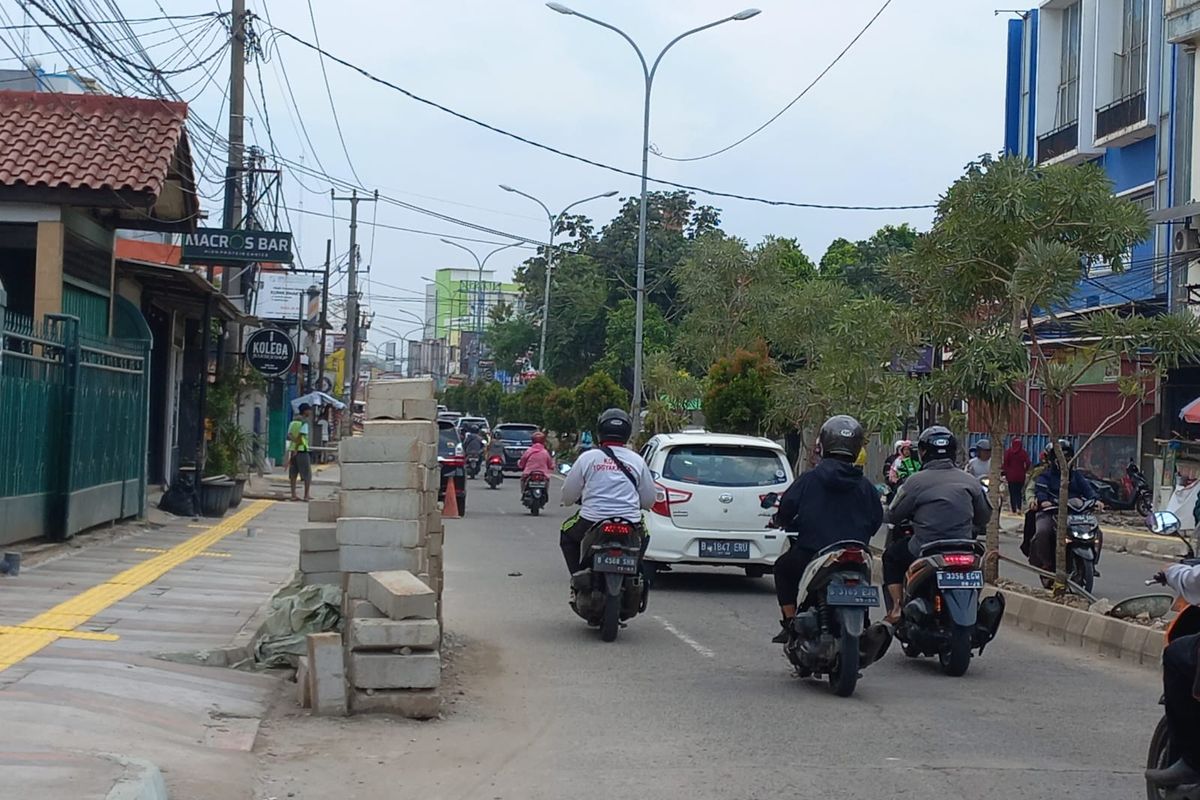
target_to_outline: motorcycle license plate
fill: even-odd
[[[742,540],[724,540],[700,539],[698,543],[698,557],[705,558],[750,559],[750,542]]]
[[[939,589],[982,589],[984,585],[982,570],[962,572],[942,571],[937,572],[937,584]]]
[[[880,599],[880,595],[877,587],[866,585],[851,586],[847,585],[830,585],[826,592],[826,600],[828,605],[839,606],[849,606],[878,607]]]
[[[1090,514],[1070,514],[1068,517],[1068,524],[1074,526],[1093,526],[1097,524],[1097,520],[1095,516]]]
[[[636,574],[638,570],[638,560],[636,556],[630,555],[614,555],[607,553],[596,553],[593,557],[593,571],[622,574]]]
[[[546,488],[546,484],[542,482],[531,482],[533,481],[527,483],[527,487],[532,490],[543,490]]]

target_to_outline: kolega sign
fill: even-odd
[[[292,263],[292,233],[248,230],[199,229],[194,232],[184,234],[182,248],[182,262],[187,263],[256,262]]]
[[[253,333],[247,338],[245,354],[248,362],[255,370],[268,377],[275,377],[286,373],[291,367],[296,355],[295,343],[284,331],[265,327]]]

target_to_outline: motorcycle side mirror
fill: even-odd
[[[778,493],[772,492],[763,496],[760,503],[763,509],[769,509],[777,504],[779,497]]]
[[[1168,511],[1163,511],[1150,514],[1145,521],[1149,530],[1157,535],[1172,536],[1177,534],[1181,527],[1181,522],[1179,518],[1175,513]]]
[[[558,472],[562,475],[567,475],[572,469],[572,464],[564,462],[559,464],[558,468]]]

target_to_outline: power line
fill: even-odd
[[[789,110],[822,80],[872,26],[892,2],[892,0],[886,0],[875,14],[841,52],[794,98],[778,112],[761,125],[741,138],[722,148],[706,154],[692,157],[674,157],[665,155],[652,148],[652,152],[657,156],[665,160],[680,162],[692,162],[707,159],[724,153],[738,146],[759,133],[778,119]]]
[[[642,174],[613,166],[548,145],[485,122],[418,95],[394,83],[374,75],[365,69],[330,53],[322,48],[278,27],[271,27],[277,38],[282,36],[310,49],[374,82],[398,92],[415,101],[482,128],[547,152],[621,175],[640,179]],[[881,205],[844,205],[776,200],[711,189],[652,177],[646,179],[655,183],[709,196],[740,200],[774,206],[830,210],[879,211],[934,209],[937,204]]]
[[[438,232],[404,227],[375,221],[365,224],[389,230],[451,239],[468,242],[495,245],[502,245],[506,243],[493,240],[468,237]],[[310,216],[314,216],[341,222],[349,222],[348,218],[307,209],[302,209],[286,206],[288,210]],[[533,249],[522,244],[514,249]],[[545,245],[535,242],[530,242],[540,247]],[[384,199],[382,194],[379,199]]]
[[[318,29],[312,4],[312,0],[307,0],[307,4],[315,42],[318,48],[319,62],[337,134],[348,165],[355,180],[362,184],[362,179],[358,175],[349,153],[340,123],[340,119],[335,104],[328,77],[323,55],[320,49],[320,43]]]
[[[90,24],[97,25],[124,24],[136,24],[161,21],[178,21],[227,16],[227,12],[208,12],[188,15],[164,15],[153,17],[130,19],[123,18],[115,19],[88,20]],[[61,24],[31,23],[17,24],[0,25],[0,30],[30,30],[34,29],[43,30],[61,27]]]

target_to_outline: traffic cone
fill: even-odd
[[[444,518],[456,518],[460,517],[457,501],[457,495],[456,486],[452,478],[447,483],[446,491],[444,497],[442,516]]]

